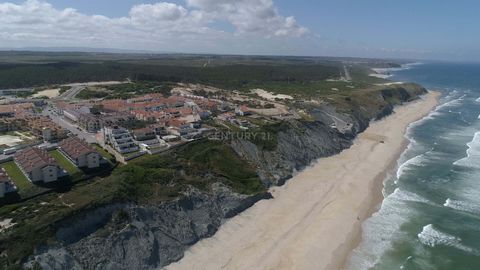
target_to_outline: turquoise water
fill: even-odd
[[[363,224],[363,239],[359,247],[355,249],[349,261],[349,269],[402,269],[441,270],[480,269],[480,64],[471,64],[429,63],[394,72],[393,80],[418,82],[430,89],[440,90],[443,94],[440,106],[427,117],[411,125],[406,136],[410,141],[409,146],[398,162],[398,170],[386,179],[384,192],[385,198],[380,210]]]

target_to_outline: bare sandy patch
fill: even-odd
[[[43,90],[38,92],[33,95],[34,99],[36,97],[41,97],[45,96],[49,98],[54,98],[60,95],[60,88],[56,88],[54,89],[49,89]]]
[[[255,89],[251,91],[251,92],[256,94],[261,97],[268,100],[274,101],[275,99],[279,99],[283,100],[288,99],[293,99],[293,97],[289,95],[280,94],[276,94],[266,91],[262,89]]]

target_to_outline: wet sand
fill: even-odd
[[[341,269],[351,251],[358,243],[361,238],[361,223],[371,215],[383,198],[382,194],[383,182],[387,173],[395,166],[397,160],[406,147],[405,132],[409,124],[428,114],[437,104],[438,93],[429,93],[420,100],[396,108],[394,114],[380,121],[373,122],[369,128],[356,139],[352,147],[335,156],[321,159],[295,176],[283,186],[271,189],[274,199],[259,202],[239,215],[227,221],[212,238],[202,240],[189,249],[182,260],[167,267],[168,270],[185,269],[329,269]]]

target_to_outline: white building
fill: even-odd
[[[122,127],[115,126],[113,127],[104,127],[104,134],[105,142],[113,147],[117,151],[122,154],[134,152],[139,150],[138,145],[134,141],[131,135],[128,130]]]
[[[62,170],[59,166],[54,158],[45,150],[39,148],[33,147],[29,147],[15,154],[14,159],[15,162],[24,174],[30,181],[35,182],[43,182],[47,183],[57,181],[59,174],[61,174]]]
[[[71,137],[64,140],[58,144],[60,152],[75,165],[80,168],[97,168],[100,166],[101,156],[100,154],[84,141],[77,137]]]

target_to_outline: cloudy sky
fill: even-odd
[[[137,0],[0,0],[0,48],[47,47],[80,47],[143,50],[160,52],[299,55],[320,55],[465,60],[480,60],[480,17],[476,14],[480,8],[480,1],[472,0],[421,0],[386,1],[382,0],[170,0],[163,1]]]

